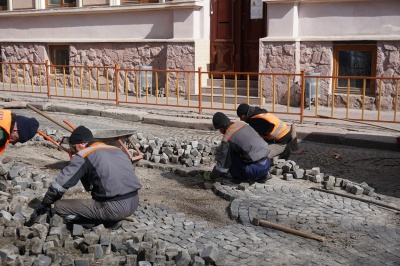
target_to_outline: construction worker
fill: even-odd
[[[270,151],[267,145],[254,129],[244,122],[240,121],[232,122],[224,113],[218,112],[214,114],[212,121],[214,128],[219,130],[224,135],[221,142],[216,158],[217,162],[210,174],[210,179],[215,179],[221,174],[229,172],[234,183],[249,182],[264,182],[271,177],[268,174],[270,163],[268,156]]]
[[[0,109],[0,155],[4,152],[6,147],[8,143],[15,144],[19,142],[23,143],[29,140],[34,137],[37,132],[39,125],[38,121],[34,118],[29,118],[24,116],[18,115],[9,110]]]
[[[271,151],[268,158],[272,158],[278,156],[283,159],[289,159],[291,153],[291,149],[288,145],[292,140],[292,133],[290,127],[287,126],[287,124],[274,115],[270,113],[265,109],[260,108],[255,106],[250,106],[245,103],[243,103],[238,106],[237,110],[237,114],[241,121],[247,122],[268,144]]]
[[[61,170],[54,181],[48,189],[41,203],[35,210],[31,217],[40,215],[46,212],[54,202],[54,212],[64,218],[67,223],[80,224],[86,228],[91,228],[103,223],[106,228],[115,229],[119,228],[124,218],[134,213],[138,206],[139,202],[138,190],[142,187],[134,171],[134,167],[126,154],[119,148],[94,140],[92,133],[89,129],[83,126],[79,126],[74,130],[69,138],[70,146],[77,152],[72,159],[68,166]],[[76,185],[80,181],[86,190],[91,191],[92,199],[64,199],[60,200],[65,192],[70,188]]]

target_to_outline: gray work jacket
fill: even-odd
[[[238,121],[229,126],[224,135],[216,158],[217,162],[214,170],[225,174],[229,169],[232,163],[233,156],[240,156],[240,157],[244,164],[250,164],[265,160],[270,152],[268,145],[259,135],[255,130],[246,123],[242,121]]]
[[[60,198],[70,188],[76,185],[80,179],[86,191],[91,191],[92,199],[99,201],[108,201],[119,200],[136,195],[138,190],[142,187],[137,177],[134,172],[134,167],[128,157],[123,151],[116,147],[99,142],[95,142],[88,147],[76,154],[72,159],[69,165],[60,171],[55,180],[51,185],[43,200],[44,204],[51,204]]]

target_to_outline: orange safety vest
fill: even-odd
[[[8,110],[0,110],[0,127],[5,130],[8,135],[8,138],[3,146],[0,147],[0,154],[2,154],[10,140],[12,119],[12,112]]]
[[[266,135],[259,135],[263,138],[267,140],[278,140],[287,134],[290,130],[290,128],[282,121],[277,117],[274,115],[270,113],[263,113],[250,117],[253,118],[259,118],[263,119],[269,123],[274,125],[274,127],[270,134]]]

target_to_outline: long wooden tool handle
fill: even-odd
[[[13,196],[11,194],[1,191],[0,190],[0,195],[6,196],[11,198]]]
[[[68,131],[68,132],[72,132],[73,131],[72,129],[67,127],[63,124],[55,120],[42,111],[36,108],[30,104],[25,105],[32,110],[38,113],[49,120],[61,127]]]
[[[323,237],[318,235],[307,233],[294,229],[281,225],[264,220],[259,220],[259,224],[262,226],[266,227],[270,227],[278,230],[290,233],[304,237],[309,238],[323,242],[326,239]]]

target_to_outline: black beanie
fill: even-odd
[[[91,131],[87,128],[83,126],[79,126],[74,130],[69,138],[69,143],[72,144],[77,144],[87,142],[89,142],[93,140],[93,135]]]
[[[23,143],[29,140],[35,136],[39,127],[39,122],[34,118],[30,118],[18,115],[16,115],[16,120],[18,132],[19,140],[17,140],[21,143]]]
[[[223,113],[222,112],[218,112],[214,114],[213,119],[212,118],[214,128],[217,129],[225,128],[230,123],[230,119]]]
[[[247,116],[248,111],[249,109],[249,105],[245,103],[241,103],[238,107],[237,109],[237,113],[238,117],[240,117],[244,115]]]

